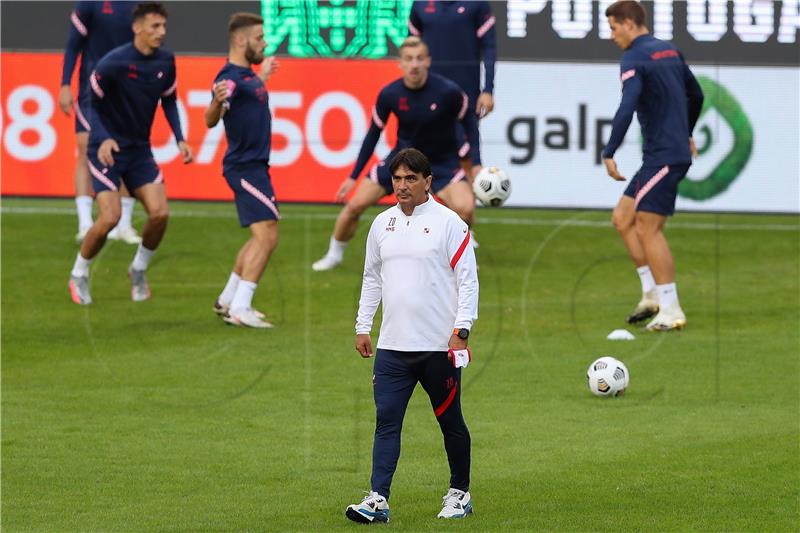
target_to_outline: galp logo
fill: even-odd
[[[702,76],[697,77],[704,94],[704,105],[694,131],[694,137],[698,152],[698,158],[690,169],[687,178],[681,181],[678,192],[680,196],[699,201],[708,200],[725,191],[741,173],[751,156],[753,145],[753,129],[750,121],[739,103],[729,91],[712,79]]]

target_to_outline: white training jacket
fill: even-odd
[[[469,228],[455,212],[429,197],[426,202],[415,207],[411,216],[406,216],[397,204],[378,215],[373,222],[367,238],[365,264],[356,327],[356,334],[369,334],[378,305],[382,300],[382,320],[377,348],[404,351],[446,351],[454,328],[470,328],[478,315],[479,287],[475,255],[471,245]]]

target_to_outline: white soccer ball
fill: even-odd
[[[503,205],[510,195],[511,191],[511,182],[507,175],[501,170],[496,167],[483,167],[475,178],[473,185],[474,194],[483,205],[494,207],[499,207]]]
[[[629,383],[629,372],[626,366],[620,361],[610,356],[606,356],[598,359],[591,364],[587,371],[587,383],[590,390],[595,396],[619,396],[625,391]]]

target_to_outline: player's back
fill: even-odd
[[[669,42],[657,39],[648,34],[635,39],[622,58],[622,77],[637,75],[641,76],[642,90],[637,109],[637,117],[641,126],[644,139],[643,149],[645,160],[653,160],[659,163],[687,163],[692,160],[688,142],[689,136],[687,97],[687,67],[679,51]]]
[[[467,102],[460,88],[451,81],[437,74],[430,73],[424,86],[419,89],[410,89],[404,85],[402,78],[391,83],[382,90],[378,100],[391,109],[398,119],[398,134],[397,149],[413,147],[425,153],[432,162],[452,159],[456,157],[461,144],[456,136],[456,123],[466,110]]]

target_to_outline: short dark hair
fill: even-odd
[[[144,17],[148,14],[155,14],[163,16],[164,18],[168,18],[168,14],[166,9],[161,2],[143,2],[138,4],[137,4],[132,13],[132,20],[135,21]]]
[[[609,5],[605,12],[606,17],[613,17],[619,22],[626,20],[632,20],[636,25],[641,27],[646,25],[646,12],[644,8],[638,1],[632,0],[621,0]]]
[[[390,162],[390,171],[392,176],[400,166],[405,166],[414,173],[421,173],[424,178],[432,175],[431,165],[427,157],[420,151],[414,148],[407,148],[399,151]]]
[[[256,25],[262,26],[264,22],[262,17],[253,13],[239,12],[230,16],[228,27],[228,33],[231,35],[240,29]]]

